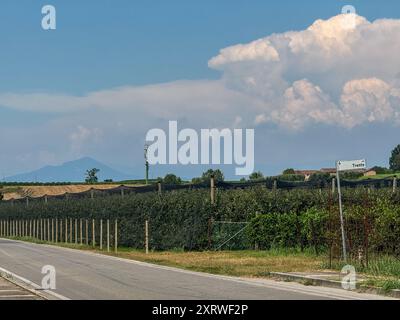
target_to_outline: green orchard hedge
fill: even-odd
[[[83,219],[112,219],[118,219],[120,245],[139,248],[144,247],[144,228],[145,220],[149,220],[150,230],[150,249],[161,250],[178,248],[188,250],[202,250],[217,246],[247,224],[243,232],[229,242],[225,248],[240,249],[254,247],[265,249],[273,247],[314,248],[317,252],[328,249],[338,251],[340,247],[340,230],[337,200],[337,194],[332,195],[330,190],[312,190],[274,191],[259,187],[242,190],[218,190],[215,204],[211,206],[209,190],[172,191],[161,194],[151,193],[107,196],[90,199],[51,200],[46,204],[41,200],[31,200],[28,206],[24,203],[0,202],[0,220],[13,219],[64,218]],[[346,236],[350,250],[355,256],[361,247],[370,252],[400,254],[398,240],[400,236],[400,196],[388,190],[381,190],[348,189],[343,192],[346,226]],[[236,227],[221,228],[222,224],[210,223],[212,221],[244,222]]]

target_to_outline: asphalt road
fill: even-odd
[[[345,290],[301,285],[296,283],[280,282],[269,280],[255,280],[211,275],[117,258],[76,250],[9,240],[0,239],[0,268],[11,272],[38,285],[42,284],[42,277],[41,270],[44,265],[53,265],[56,270],[56,287],[55,293],[68,299],[149,299],[170,300],[181,299],[228,300],[261,299],[265,300],[282,299],[296,299],[300,300],[321,299],[380,299],[384,297],[345,291]]]
[[[12,283],[7,280],[0,277],[0,301],[3,300],[38,300],[41,298],[31,292],[20,287]]]

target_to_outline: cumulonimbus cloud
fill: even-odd
[[[322,123],[350,128],[369,122],[389,122],[400,123],[399,87],[400,77],[400,20],[380,19],[371,23],[361,16],[342,14],[327,20],[317,20],[306,30],[272,35],[246,44],[236,45],[221,50],[219,55],[209,61],[209,67],[222,71],[227,86],[251,95],[263,101],[265,111],[255,116],[256,123],[270,122],[292,129],[300,129],[311,123]],[[349,25],[349,18],[353,19],[353,25]]]

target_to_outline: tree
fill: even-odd
[[[285,181],[304,181],[305,177],[304,175],[298,174],[283,174],[279,176],[278,175],[278,180]]]
[[[390,169],[394,171],[400,171],[400,145],[399,143],[392,151],[391,156],[389,160]]]
[[[312,182],[317,184],[321,184],[328,183],[330,180],[331,182],[331,177],[329,173],[317,172],[312,174],[311,173],[309,180],[307,181]]]
[[[101,171],[100,170],[96,168],[92,168],[94,169],[87,170],[86,173],[86,177],[85,179],[86,183],[91,184],[97,183],[98,181],[97,173]]]
[[[209,183],[213,175],[215,182],[220,182],[224,181],[224,176],[221,170],[218,169],[216,170],[209,169],[209,170],[205,172],[202,174],[202,178],[203,182]]]
[[[341,178],[349,180],[356,180],[363,176],[363,173],[355,171],[347,171],[340,174]]]
[[[250,180],[260,180],[264,179],[264,175],[259,171],[257,172],[253,172],[249,177]]]
[[[201,184],[203,182],[202,178],[198,177],[196,177],[192,179],[192,183],[195,184]]]
[[[182,183],[182,182],[181,178],[176,176],[177,175],[171,174],[167,174],[163,179],[163,183],[169,185],[178,185]]]
[[[291,174],[295,174],[295,170],[292,168],[287,168],[289,169],[285,169],[282,174],[285,175]]]
[[[372,170],[376,172],[378,174],[389,174],[393,173],[392,170],[389,169],[385,167],[375,166],[370,169],[371,170]]]

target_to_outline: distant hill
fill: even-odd
[[[98,174],[99,182],[103,181],[107,179],[111,179],[114,181],[120,181],[134,179],[138,177],[120,172],[96,160],[89,157],[85,157],[77,160],[70,161],[58,166],[46,166],[37,170],[27,173],[11,176],[4,179],[5,182],[84,182],[86,170],[96,168],[100,170]]]

